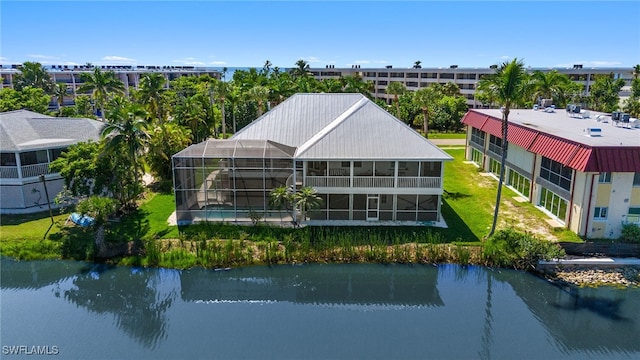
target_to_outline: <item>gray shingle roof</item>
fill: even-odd
[[[297,148],[295,157],[301,159],[417,159],[452,160],[450,156],[361,94],[340,94],[296,94],[261,117],[232,137],[236,139],[259,139],[270,140]]]
[[[9,152],[64,147],[80,142],[99,139],[104,123],[94,120],[82,118],[58,118],[44,115],[26,110],[9,111],[0,114],[0,151]]]

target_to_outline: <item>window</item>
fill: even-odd
[[[490,135],[490,139],[489,150],[490,151],[498,155],[502,155],[502,139],[497,137],[493,135]]]
[[[640,187],[640,172],[636,172],[634,175],[633,184],[634,187]]]
[[[498,176],[499,176],[501,167],[501,162],[491,158],[490,160],[489,167],[489,172],[490,172]]]
[[[562,198],[556,194],[549,190],[545,188],[541,188],[541,193],[540,197],[539,206],[543,207],[560,220],[564,222],[566,216],[567,204],[567,200]]]
[[[454,77],[454,73],[441,73],[440,75],[440,79],[452,79],[453,81]]]
[[[513,187],[518,192],[528,198],[530,191],[530,180],[516,171],[509,168],[508,174],[507,184]]]
[[[566,190],[570,190],[570,188],[572,177],[572,169],[561,164],[546,157],[542,157],[541,168],[540,173],[540,177]]]
[[[37,151],[33,151],[21,153],[20,156],[21,165],[23,166],[30,165],[46,163],[48,162],[48,150],[39,150]]]
[[[479,129],[475,128],[472,128],[471,141],[471,142],[476,144],[482,147],[484,147],[485,137],[485,133]]]
[[[0,166],[16,166],[16,161],[15,154],[13,153],[0,153]]]
[[[608,207],[595,207],[594,219],[607,219]]]
[[[605,173],[600,173],[599,176],[598,182],[601,183],[611,183],[611,173],[609,172],[603,172]]]
[[[479,151],[475,149],[472,149],[472,161],[478,165],[478,166],[482,166],[483,160],[483,154]]]
[[[630,207],[628,211],[627,220],[628,223],[633,223],[640,224],[640,207]]]

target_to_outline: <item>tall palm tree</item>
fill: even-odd
[[[215,93],[217,97],[221,104],[222,130],[223,138],[226,138],[226,126],[225,107],[225,103],[229,87],[227,82],[221,81],[217,81],[214,86],[215,88]]]
[[[301,77],[305,77],[311,75],[310,68],[310,66],[307,61],[300,59],[295,63],[296,67],[296,68],[292,69],[292,75],[296,78]]]
[[[79,92],[84,93],[90,92],[101,112],[102,119],[105,119],[104,106],[111,94],[111,93],[124,94],[125,90],[124,83],[118,79],[115,73],[111,71],[102,72],[100,68],[96,67],[93,72],[87,73],[82,73],[80,76],[83,82],[83,83],[78,89]]]
[[[131,103],[124,101],[119,101],[120,104],[113,107],[109,114],[111,120],[103,130],[101,135],[105,145],[105,154],[113,154],[125,149],[135,180],[134,184],[139,184],[139,173],[141,166],[138,157],[145,151],[149,138],[149,134],[147,130],[147,123],[146,118],[148,114],[140,105]]]
[[[67,90],[68,88],[66,83],[57,83],[54,89],[54,94],[53,94],[56,98],[58,106],[58,113],[60,114],[62,108],[64,103],[64,99],[67,94]]]
[[[267,99],[269,95],[269,90],[266,86],[257,85],[252,88],[248,91],[247,95],[249,99],[256,102],[258,107],[258,117],[262,115],[264,108],[264,104]]]
[[[413,67],[415,69],[421,69],[421,61],[415,61]]]
[[[143,73],[140,78],[139,88],[137,95],[139,101],[146,106],[148,112],[154,116],[160,121],[162,122],[164,118],[164,113],[162,103],[162,94],[164,91],[167,80],[163,74],[159,73]]]
[[[534,97],[542,99],[554,99],[561,90],[561,87],[565,84],[570,81],[567,75],[561,74],[556,70],[553,70],[548,72],[544,72],[537,70],[532,74]]]
[[[232,121],[232,128],[233,134],[237,132],[236,112],[236,108],[242,99],[242,95],[239,86],[238,88],[232,80],[231,82],[227,83],[228,85],[226,99],[229,103],[231,107]]]
[[[428,130],[429,114],[434,106],[436,101],[442,96],[437,87],[433,86],[428,86],[415,91],[414,98],[417,104],[421,107],[423,114],[423,129],[425,137],[428,138]]]
[[[54,83],[46,69],[38,62],[25,62],[17,68],[19,72],[15,75],[14,84],[14,89],[19,91],[26,87],[42,88],[46,94],[51,94],[54,89]]]
[[[394,96],[393,99],[394,104],[395,102],[396,110],[396,116],[399,120],[400,116],[399,99],[399,95],[403,95],[406,91],[406,87],[400,82],[394,81],[389,84],[386,89],[386,93]]]
[[[523,61],[515,58],[510,62],[505,62],[496,69],[496,73],[482,80],[481,79],[482,87],[493,94],[502,107],[502,148],[500,173],[492,226],[488,236],[492,236],[495,231],[497,222],[501,197],[501,192],[504,178],[505,166],[507,154],[507,141],[508,119],[512,107],[522,101],[527,95],[527,76]]]

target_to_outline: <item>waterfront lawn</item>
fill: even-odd
[[[170,226],[167,221],[169,217],[175,209],[175,203],[173,194],[157,193],[148,193],[144,203],[134,212],[119,220],[110,222],[109,227],[109,233],[106,239],[112,242],[123,242],[154,239],[161,238],[177,238],[179,234],[177,226]]]
[[[463,241],[477,241],[487,236],[492,222],[498,181],[493,178],[480,173],[476,166],[465,162],[464,149],[452,149],[442,148],[455,159],[445,164],[444,176],[443,215],[449,226],[449,234],[444,234],[445,238],[455,240],[458,236]],[[521,231],[532,232],[544,239],[577,242],[583,242],[577,235],[565,228],[553,228],[545,221],[549,218],[528,201],[519,202],[514,199],[520,195],[505,186],[502,192],[499,219],[497,229],[503,229],[511,227]],[[467,227],[461,230],[460,226]]]

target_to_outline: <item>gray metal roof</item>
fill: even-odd
[[[65,147],[80,142],[91,140],[97,141],[104,126],[103,122],[82,118],[60,118],[48,116],[26,110],[9,111],[0,114],[0,151],[9,152]]]
[[[624,127],[620,123],[617,127],[611,120],[611,114],[596,112],[589,110],[589,118],[572,117],[563,109],[557,109],[553,112],[546,112],[542,110],[524,109],[511,109],[508,122],[517,124],[545,133],[553,135],[593,147],[614,146],[640,146],[640,128],[635,127],[638,122],[634,121]],[[503,118],[500,109],[473,109],[475,111],[499,119]],[[586,129],[597,128],[601,129],[601,136],[592,137],[588,136]]]
[[[436,146],[361,94],[336,94],[296,94],[268,112],[231,138],[234,139],[266,139],[297,148],[295,158],[302,159],[418,159],[451,160],[452,158]]]
[[[208,139],[207,141],[192,145],[174,155],[174,157],[181,157],[228,158],[292,158],[295,152],[295,148],[290,147],[267,140],[226,139],[225,139]]]

